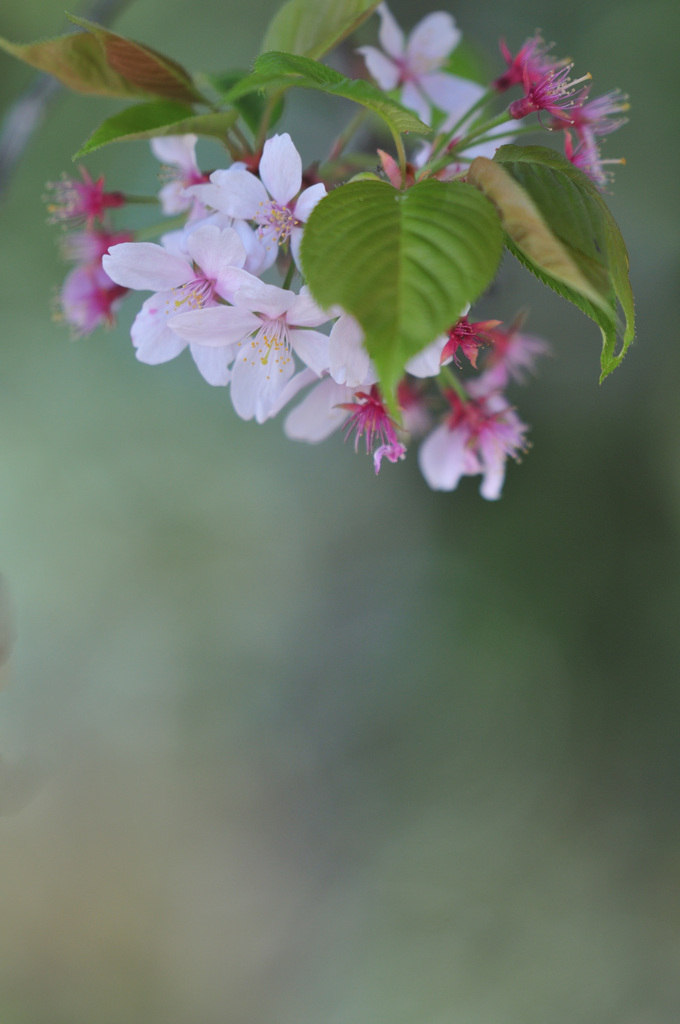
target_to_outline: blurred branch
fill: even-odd
[[[48,74],[40,73],[9,109],[0,132],[0,202],[4,199],[13,175],[32,137],[44,120],[48,110],[64,87],[57,80]],[[109,25],[131,0],[99,0],[86,11],[84,16],[100,24]]]

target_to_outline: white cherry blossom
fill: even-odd
[[[188,257],[175,254],[154,243],[123,243],[112,246],[101,262],[108,276],[118,284],[131,289],[154,291],[153,295],[145,301],[132,326],[131,335],[138,359],[142,362],[153,365],[173,359],[186,347],[188,342],[170,329],[173,318],[187,309],[197,310],[217,305],[217,296],[229,300],[240,281],[236,274],[240,273],[246,258],[244,246],[236,232],[231,227],[221,231],[216,225],[202,225],[188,235],[186,243]],[[226,385],[230,378],[229,362],[223,352],[193,342],[189,347],[194,360],[204,378],[213,385]]]

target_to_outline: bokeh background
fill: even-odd
[[[537,27],[594,77],[597,94],[619,85],[632,96],[631,121],[606,146],[608,156],[626,156],[610,203],[629,244],[639,320],[637,341],[619,370],[599,387],[599,330],[508,262],[479,314],[511,317],[520,305],[532,308],[528,329],[555,342],[537,382],[513,394],[535,447],[520,466],[510,465],[503,500],[486,504],[469,478],[451,496],[429,493],[413,458],[374,477],[371,462],[335,438],[317,448],[287,442],[276,422],[260,427],[238,421],[223,391],[205,386],[187,357],[157,368],[136,363],[128,334],[134,298],[115,329],[75,342],[50,319],[50,297],[65,274],[40,196],[113,103],[64,95],[32,141],[0,212],[2,340],[0,351],[0,561],[19,633],[0,697],[0,1020],[4,1024],[574,1024],[672,1024],[680,1018],[680,621],[680,436],[677,244],[677,57],[680,11],[672,0],[553,3],[462,0],[449,10],[498,74],[497,37],[516,47]],[[113,26],[203,71],[246,65],[276,4],[211,0],[136,0]],[[7,0],[0,12],[0,35],[22,42],[66,30],[62,0]],[[153,191],[158,168],[142,142],[92,155],[89,170],[132,192]],[[326,145],[338,107],[303,94],[284,120],[308,160]],[[0,53],[0,103],[7,108],[33,79],[30,71]],[[392,5],[408,28],[428,9],[412,1]]]

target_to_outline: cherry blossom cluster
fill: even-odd
[[[238,417],[262,423],[284,411],[283,431],[293,439],[317,444],[339,430],[372,455],[376,473],[385,459],[396,464],[419,441],[418,460],[425,481],[436,490],[453,490],[463,476],[481,476],[480,494],[488,500],[500,497],[508,457],[518,459],[527,448],[527,428],[504,393],[510,383],[524,383],[548,345],[523,331],[523,315],[505,327],[500,320],[471,321],[463,308],[455,324],[406,362],[395,405],[385,401],[359,323],[340,308],[321,309],[305,285],[299,252],[306,224],[315,206],[339,180],[341,146],[335,146],[327,175],[315,164],[306,171],[290,134],[281,133],[232,153],[231,165],[204,173],[197,164],[193,134],[153,139],[152,151],[163,166],[164,181],[157,200],[164,215],[173,218],[172,231],[160,226],[157,242],[135,240],[132,232],[112,230],[108,211],[125,205],[125,197],[82,173],[82,182],[66,181],[52,187],[52,218],[80,229],[65,236],[65,255],[76,262],[61,291],[62,315],[80,335],[113,321],[117,306],[127,292],[148,292],[130,330],[137,359],[152,366],[174,359],[187,348],[201,376],[212,386],[226,388]],[[486,88],[445,69],[462,35],[451,16],[443,12],[428,14],[406,37],[384,2],[378,7],[380,48],[365,45],[358,50],[372,79],[435,130],[431,141],[414,149],[405,165],[379,149],[382,175],[400,188],[429,177],[461,179],[476,156],[492,157],[498,146],[530,128],[517,124],[535,113],[549,118],[542,128],[564,131],[566,157],[603,188],[608,182],[597,141],[622,124],[627,99],[617,91],[590,101],[585,78],[570,80],[572,64],[554,59],[538,32],[514,55],[501,43],[507,70]],[[484,118],[483,110],[515,85],[524,92],[499,114]],[[279,285],[270,280],[277,271],[284,277]]]

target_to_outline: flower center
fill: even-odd
[[[285,244],[297,222],[291,209],[287,206],[283,206],[273,201],[261,203],[255,219],[260,224],[259,235],[262,239],[264,234],[271,235],[279,245]]]
[[[176,313],[203,308],[213,296],[214,290],[214,281],[206,278],[199,278],[171,290],[178,296],[174,299],[174,308]]]

